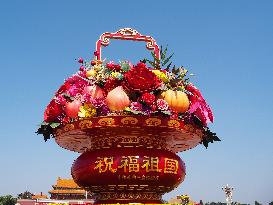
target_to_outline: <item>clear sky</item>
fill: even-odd
[[[234,187],[234,201],[253,204],[255,199],[264,205],[273,200],[273,91],[273,1],[252,1],[248,0],[232,1],[181,1],[116,1],[52,1],[19,1],[10,0],[0,2],[0,60],[1,78],[0,82],[1,94],[0,106],[1,110],[0,127],[0,195],[11,194],[15,195],[26,190],[33,192],[47,192],[58,177],[70,177],[70,167],[78,154],[62,149],[51,140],[45,143],[42,138],[34,133],[42,119],[44,110],[54,93],[67,77],[76,72],[79,66],[74,59],[81,56],[90,59],[95,48],[95,43],[101,33],[108,31],[116,31],[120,28],[131,27],[143,34],[152,35],[160,45],[168,45],[170,50],[175,53],[174,60],[175,65],[183,65],[196,75],[193,79],[214,111],[215,123],[209,126],[223,139],[220,143],[211,144],[207,150],[202,146],[180,154],[187,166],[186,180],[174,191],[164,196],[165,200],[180,194],[189,194],[195,201],[224,201],[224,194],[220,188],[228,183]],[[142,43],[112,41],[109,47],[103,49],[103,56],[109,59],[128,59],[135,62],[150,54]]]

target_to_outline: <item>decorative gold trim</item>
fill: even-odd
[[[138,200],[144,201],[142,200],[157,200],[161,201],[162,199],[162,193],[150,192],[101,192],[103,193],[98,193],[94,194],[95,201],[96,200],[100,200],[104,201],[109,200],[119,200],[123,201]]]
[[[194,129],[193,125],[189,124],[185,124],[184,127],[185,130],[189,132],[195,132],[195,127]]]
[[[154,192],[165,193],[170,191],[174,189],[178,185],[174,186],[168,186],[156,185],[138,184],[124,184],[118,185],[115,184],[111,185],[96,185],[92,186],[84,187],[85,190],[88,190],[95,193],[102,192],[114,191],[115,192],[128,191],[132,191],[139,192],[137,191],[146,192]]]
[[[171,127],[176,127],[176,128],[180,127],[180,122],[176,120],[169,120],[168,122],[168,126]]]
[[[115,124],[115,120],[112,118],[103,118],[99,120],[98,123],[99,125],[104,126],[111,126]]]
[[[159,126],[161,124],[161,120],[158,118],[147,118],[149,119],[145,119],[147,120],[145,121],[148,126]]]
[[[90,120],[84,120],[79,123],[79,127],[82,129],[88,128],[92,128],[92,121]]]
[[[139,122],[138,121],[136,118],[132,117],[124,117],[126,118],[122,118],[121,121],[122,124],[127,125],[132,124],[130,125],[135,125]]]
[[[65,124],[64,131],[68,132],[66,131],[70,131],[74,129],[75,128],[73,124],[67,124],[66,126]]]

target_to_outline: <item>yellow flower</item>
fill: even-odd
[[[116,78],[121,74],[118,72],[112,72],[111,75],[112,77]]]
[[[170,81],[169,80],[166,74],[163,72],[159,70],[152,70],[152,71],[157,77],[158,78],[164,82],[166,83]]]
[[[94,69],[90,70],[89,69],[86,73],[86,77],[89,78],[95,77],[97,73],[98,72]]]
[[[84,118],[92,117],[96,115],[96,110],[91,103],[85,103],[84,105],[80,107],[80,110],[78,114],[79,117]]]
[[[93,66],[94,71],[95,70],[98,71],[102,69],[102,65],[101,64],[97,64]]]

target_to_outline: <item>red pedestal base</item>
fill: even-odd
[[[177,187],[184,179],[185,175],[185,166],[181,159],[174,153],[166,150],[131,147],[126,148],[113,148],[96,150],[83,153],[74,163],[72,167],[72,175],[76,183],[85,189],[94,193],[95,203],[123,203],[161,203],[161,195],[170,191]]]

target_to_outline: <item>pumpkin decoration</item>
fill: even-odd
[[[167,90],[161,94],[160,98],[165,100],[168,103],[169,107],[175,111],[183,113],[187,111],[189,107],[190,103],[190,102],[187,96],[184,92],[180,91]]]
[[[100,98],[104,98],[104,93],[103,88],[102,90],[99,86],[95,85],[93,86],[87,86],[84,91],[86,92],[84,93],[88,93],[93,99]]]
[[[81,101],[77,100],[72,101],[74,102],[67,102],[65,105],[65,111],[67,116],[72,118],[76,118],[78,115],[78,113],[82,104],[81,105]]]
[[[129,106],[130,105],[130,101],[128,96],[127,95],[124,91],[122,87],[123,86],[119,86],[115,88],[108,93],[105,101],[107,105],[111,111],[117,111],[124,110],[124,108]]]

